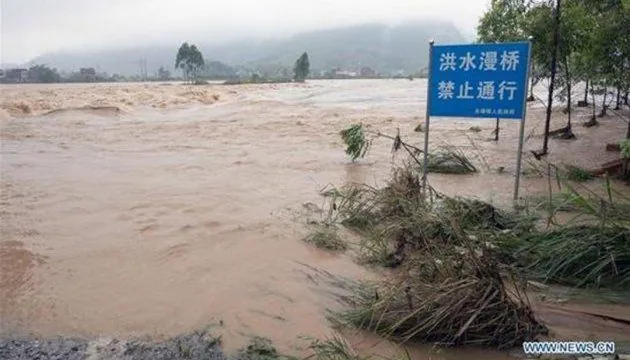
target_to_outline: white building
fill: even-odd
[[[338,70],[340,71],[336,71],[335,75],[340,76],[355,77],[357,76],[357,72],[345,70]]]

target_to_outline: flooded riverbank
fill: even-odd
[[[360,182],[377,185],[389,176],[392,163],[389,140],[378,139],[368,157],[352,165],[346,155],[338,131],[357,121],[394,135],[398,127],[406,140],[421,144],[423,135],[412,131],[424,119],[425,81],[381,80],[377,81],[317,81],[301,84],[190,87],[181,85],[139,84],[4,87],[1,154],[0,303],[1,331],[35,332],[42,335],[97,336],[175,335],[210,324],[221,324],[226,348],[237,349],[252,335],[265,335],[285,351],[295,351],[299,335],[324,336],[332,332],[323,314],[337,303],[322,293],[303,264],[357,280],[378,276],[353,262],[349,256],[324,253],[299,241],[306,233],[304,216],[321,217],[310,203],[321,206],[320,190],[327,185]],[[500,142],[488,141],[495,121],[434,120],[431,129],[431,147],[447,144],[460,146],[482,172],[471,176],[429,175],[430,182],[444,193],[478,197],[499,204],[510,204],[514,178],[518,122],[503,121]],[[611,116],[597,129],[576,128],[577,142],[551,142],[551,159],[588,167],[619,157],[604,151],[604,143],[618,140],[627,125]],[[529,110],[526,151],[540,148],[543,110],[537,105]],[[523,179],[523,194],[545,191],[547,183],[542,179]],[[84,106],[116,108],[120,111],[99,111]],[[554,118],[554,128],[563,125],[564,117]],[[472,124],[481,127],[479,134],[467,131]]]

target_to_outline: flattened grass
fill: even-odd
[[[318,248],[331,251],[344,251],[348,249],[348,243],[341,238],[335,225],[325,224],[319,224],[309,235],[304,238],[304,241],[317,247]]]

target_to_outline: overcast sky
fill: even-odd
[[[300,31],[378,21],[390,23],[427,18],[451,20],[467,35],[473,34],[479,17],[488,6],[489,0],[0,0],[0,63],[22,63],[44,53],[58,50],[95,49],[131,45],[179,42],[183,39],[195,42],[223,42],[243,38],[276,37],[290,35]]]

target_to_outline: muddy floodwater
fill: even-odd
[[[425,118],[426,82],[421,80],[364,80],[358,81],[314,81],[303,84],[192,87],[179,84],[150,84],[6,86],[1,88],[0,273],[0,331],[24,331],[45,335],[98,336],[173,335],[211,324],[219,324],[227,348],[240,347],[250,335],[266,335],[284,351],[296,348],[300,335],[321,336],[331,334],[324,310],[337,305],[312,276],[312,267],[354,279],[375,278],[375,274],[356,264],[349,255],[333,255],[313,248],[299,240],[307,233],[304,217],[320,217],[316,209],[324,202],[318,192],[327,185],[360,182],[377,185],[389,176],[392,165],[391,141],[378,139],[368,155],[353,165],[345,153],[338,131],[357,121],[394,136],[399,127],[402,137],[421,146],[424,134],[412,131]],[[475,196],[501,205],[510,204],[514,182],[518,121],[502,121],[500,142],[489,141],[495,120],[434,119],[431,128],[431,146],[458,145],[474,162],[481,172],[472,176],[432,175],[428,178],[435,188],[452,195]],[[576,127],[577,142],[551,142],[553,158],[588,167],[617,158],[618,154],[606,153],[601,144],[618,140],[627,125],[612,118],[595,130]],[[530,105],[525,150],[540,149],[543,111],[539,104]],[[524,178],[521,190],[522,195],[545,190],[545,180]],[[553,124],[563,125],[564,117],[560,114]],[[471,125],[480,126],[481,132],[468,131]]]

